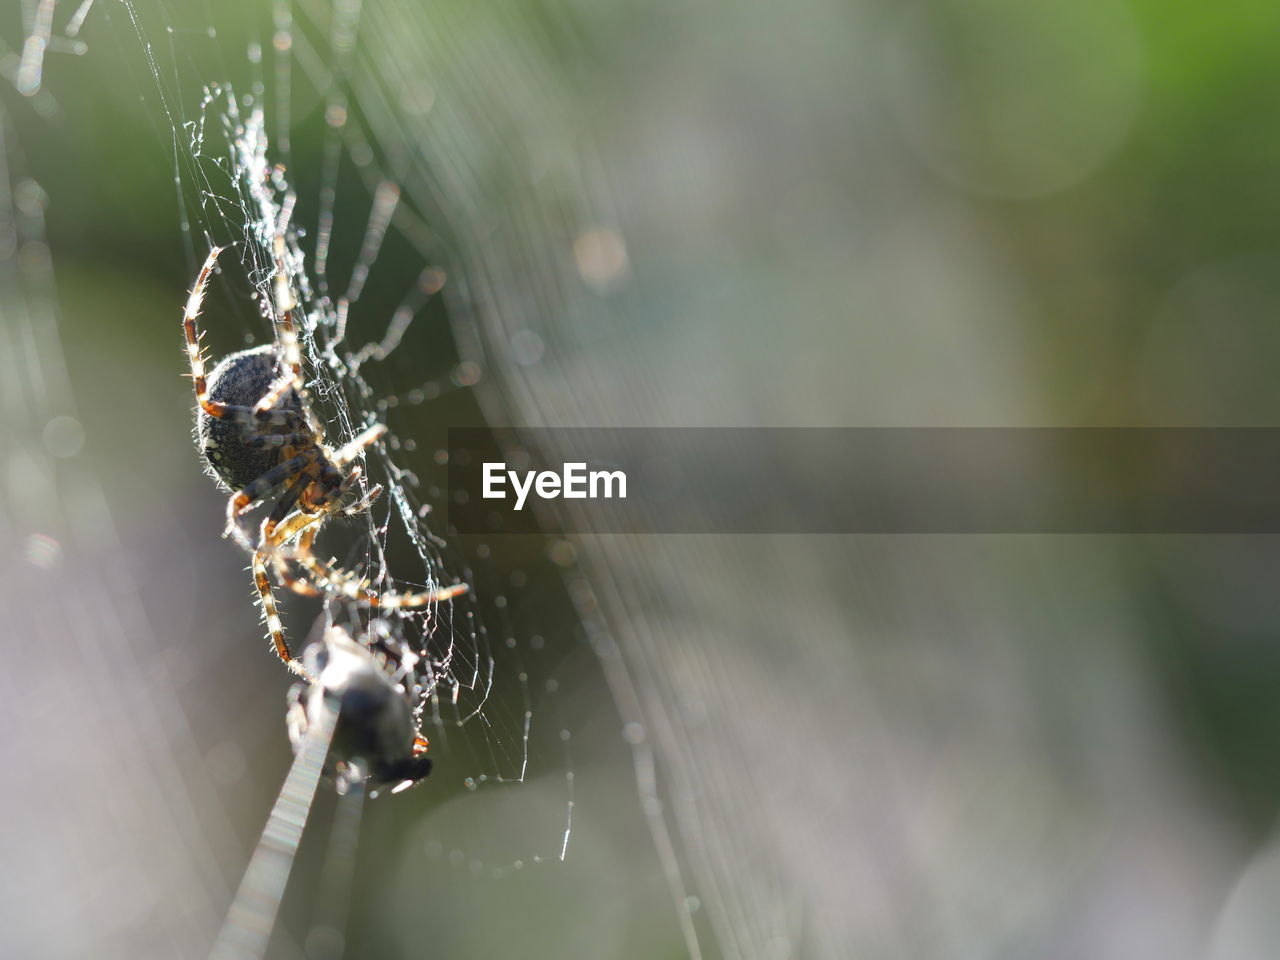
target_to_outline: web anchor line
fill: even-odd
[[[211,960],[261,960],[265,954],[330,747],[339,716],[339,706],[325,698],[323,709],[309,727],[302,748],[296,755],[210,954]]]
[[[428,776],[432,765],[425,740],[418,734],[408,696],[393,676],[397,665],[375,654],[340,627],[329,626],[322,641],[307,649],[305,675],[314,679],[291,689],[287,721],[296,756],[211,953],[212,960],[263,960],[322,773],[329,773],[344,803],[340,835],[330,857],[354,860],[364,796],[385,787],[396,794]],[[349,899],[349,888],[335,882],[331,894],[341,900]],[[323,933],[341,936],[343,931],[335,927]]]

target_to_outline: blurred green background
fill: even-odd
[[[397,435],[419,440],[398,458],[425,474],[442,425],[482,420],[502,426],[1074,425],[1277,426],[1278,297],[1280,7],[1266,3],[770,3],[338,2],[186,4],[97,0],[76,39],[50,45],[36,96],[16,92],[23,42],[43,5],[23,2],[0,20],[7,202],[0,211],[6,640],[1,953],[14,956],[204,956],[290,757],[281,722],[286,677],[268,662],[236,550],[218,539],[222,507],[193,452],[178,312],[209,238],[234,240],[234,225],[202,208],[189,147],[205,84],[230,83],[289,129],[298,222],[313,233],[325,185],[336,187],[334,274],[353,264],[370,199],[368,170],[396,181],[426,238],[394,229],[352,323],[372,338],[429,259],[451,279],[373,382],[382,395],[401,395],[472,360],[485,371],[480,387],[386,414]],[[728,957],[1261,958],[1275,955],[1280,682],[1274,537],[582,537],[565,575],[533,544],[458,544],[494,624],[548,644],[529,674],[559,682],[534,715],[549,719],[525,786],[471,794],[449,779],[486,740],[444,748],[431,782],[366,810],[352,896],[348,956]],[[274,950],[282,956],[332,956],[331,941],[307,932],[323,911],[323,808]],[[205,316],[215,356],[268,332],[235,275],[222,278]],[[336,180],[324,175],[326,92],[342,73],[354,120]],[[577,792],[568,860],[494,878],[492,867],[558,849],[569,769]],[[359,13],[349,51],[332,27]],[[555,742],[560,727],[574,730],[571,765]],[[296,635],[315,612],[292,604]],[[55,5],[54,38],[75,11]]]

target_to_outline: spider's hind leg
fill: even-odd
[[[280,659],[293,671],[301,676],[308,676],[300,663],[292,654],[288,646],[267,573],[267,560],[271,561],[278,573],[281,568],[280,548],[292,534],[292,518],[285,519],[309,481],[305,473],[298,473],[261,526],[258,548],[253,553],[252,565],[254,581],[264,613],[271,640]]]
[[[252,565],[255,587],[259,595],[271,640],[278,658],[292,671],[302,677],[310,679],[300,661],[294,658],[285,639],[283,624],[277,610],[274,597],[266,571],[265,553],[261,548],[254,553]]]

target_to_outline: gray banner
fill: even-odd
[[[500,448],[489,430],[449,430],[449,522],[461,533],[537,533],[539,512],[553,505],[574,533],[1214,533],[1280,532],[1280,429],[1012,428],[776,428],[599,429],[533,429],[521,433],[522,446]]]

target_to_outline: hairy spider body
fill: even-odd
[[[349,506],[347,496],[361,476],[361,467],[351,465],[387,431],[381,424],[372,424],[336,451],[327,446],[323,425],[312,411],[302,375],[303,364],[292,316],[294,307],[285,261],[283,225],[275,237],[275,343],[232,353],[221,361],[207,377],[197,319],[220,249],[212,249],[200,271],[184,310],[183,327],[196,401],[196,441],[210,471],[218,484],[232,493],[228,501],[226,534],[251,553],[254,582],[276,653],[289,668],[305,676],[305,670],[288,649],[267,572],[269,565],[296,593],[334,593],[368,605],[408,609],[447,599],[467,590],[463,585],[409,594],[373,594],[353,575],[316,559],[310,552],[319,525],[337,513],[352,514],[367,510],[382,489],[376,484]],[[244,517],[253,507],[274,494],[277,498],[254,543],[245,529]],[[312,581],[288,577],[286,559],[298,562]],[[285,548],[296,538],[299,544],[290,555]]]
[[[196,440],[211,475],[225,491],[239,492],[297,453],[294,445],[269,443],[267,436],[257,435],[242,422],[211,416],[202,408],[196,408]],[[271,344],[235,352],[221,360],[208,376],[208,398],[214,402],[243,407],[253,407],[280,376],[279,356]],[[285,415],[282,433],[304,433],[308,428],[300,396],[291,388],[282,398],[277,408]]]

